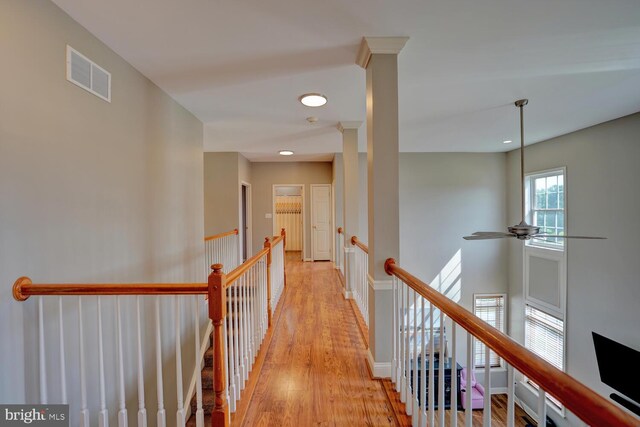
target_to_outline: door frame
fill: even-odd
[[[313,200],[313,187],[324,187],[329,189],[330,195],[329,199],[330,203],[329,210],[330,208],[329,223],[329,232],[332,233],[333,227],[333,218],[330,211],[333,211],[333,198],[332,200],[333,193],[332,188],[332,184],[310,184],[310,200],[311,222],[310,232],[311,240],[310,251],[311,249],[311,261],[315,261],[314,252],[314,235],[312,227],[314,223],[315,216]],[[334,249],[331,244],[329,261],[332,261],[334,257],[333,256]]]
[[[252,244],[252,192],[250,183],[241,180],[239,184],[239,216],[238,221],[239,227],[239,232],[238,259],[243,260],[242,243],[245,238],[245,234],[246,232],[247,255],[247,259],[253,255]],[[246,195],[247,199],[246,208],[246,215],[247,219],[246,230],[242,230],[242,187],[246,187]]]
[[[307,228],[306,219],[305,184],[272,184],[272,235],[280,235],[281,230],[277,229],[276,199],[276,187],[301,187],[302,203],[302,216],[303,220],[302,233],[302,242],[301,261],[311,261],[307,258],[306,249],[306,234]]]

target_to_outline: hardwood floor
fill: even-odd
[[[390,382],[371,379],[366,360],[367,350],[350,302],[343,298],[339,279],[331,263],[300,263],[298,253],[287,253],[287,287],[280,303],[282,312],[273,332],[273,338],[266,354],[265,361],[243,423],[244,426],[364,426],[411,425],[409,417],[403,416],[404,406],[392,391]],[[492,420],[494,426],[506,426],[506,395],[495,395],[492,400]],[[482,411],[473,411],[473,426],[482,425]],[[522,409],[516,408],[516,426],[524,426]],[[458,425],[464,425],[464,411],[458,411]],[[450,414],[446,410],[447,426]]]
[[[265,363],[244,422],[244,426],[359,426],[366,425],[373,426],[396,425],[394,413],[380,382],[370,378],[365,360],[366,350],[349,302],[343,298],[338,277],[331,263],[302,263],[287,256],[287,287],[283,299],[283,311],[275,330],[272,342],[266,356]]]

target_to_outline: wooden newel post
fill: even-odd
[[[214,355],[213,359],[215,403],[211,416],[211,423],[212,427],[229,427],[229,408],[225,396],[226,377],[225,366],[223,323],[225,321],[227,312],[226,289],[226,275],[222,272],[223,264],[215,264],[211,266],[213,271],[208,278],[208,291],[209,315],[213,324],[213,339]]]
[[[283,237],[283,247],[282,251],[283,255],[283,261],[282,259],[283,265],[283,286],[286,287],[286,271],[285,267],[286,259],[285,253],[286,249],[286,232],[285,228],[281,228],[281,234]]]
[[[267,278],[267,295],[268,327],[271,327],[272,323],[272,316],[271,293],[271,275],[272,253],[272,244],[269,238],[265,236],[264,248],[268,248],[267,257],[267,270],[266,274]]]

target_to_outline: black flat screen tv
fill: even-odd
[[[595,350],[601,381],[631,399],[640,403],[640,389],[635,376],[630,374],[636,367],[640,365],[640,352],[596,333],[592,332]]]

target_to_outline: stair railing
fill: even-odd
[[[205,273],[207,276],[210,272],[210,266],[218,263],[223,265],[226,273],[232,270],[241,264],[239,249],[239,232],[237,228],[233,230],[205,237]]]
[[[286,236],[283,228],[280,236],[265,239],[264,249],[259,252],[226,275],[221,264],[212,265],[213,272],[209,277],[209,311],[213,324],[214,353],[213,358],[215,401],[212,416],[212,426],[228,426],[230,422],[230,414],[235,411],[261,346],[272,321],[272,314],[278,303],[286,282],[284,269]]]
[[[447,297],[398,266],[393,258],[385,261],[385,271],[393,277],[393,332],[392,381],[406,406],[407,415],[412,417],[413,425],[435,425],[435,395],[438,396],[438,425],[445,426],[445,406],[448,402],[451,408],[458,408],[458,384],[454,379],[459,355],[456,336],[460,329],[466,331],[466,367],[474,367],[474,341],[478,340],[485,344],[485,361],[490,360],[490,351],[497,353],[507,364],[508,383],[507,426],[514,426],[515,412],[514,401],[514,370],[519,371],[539,386],[537,415],[539,420],[546,420],[547,403],[546,394],[553,396],[566,408],[587,424],[595,426],[638,426],[640,421],[628,414],[566,373],[558,369]],[[445,396],[445,381],[439,380],[436,389],[434,385],[434,365],[438,365],[436,378],[445,379],[446,349],[444,324],[447,316],[451,321],[452,327],[450,332],[451,356],[449,367],[451,374],[450,391]],[[491,426],[491,386],[490,363],[485,363],[484,376],[483,426]],[[465,426],[472,427],[472,392],[465,395]],[[449,411],[449,426],[457,426],[457,409]],[[445,363],[438,363],[444,348]],[[469,372],[466,381],[471,381]]]
[[[349,276],[354,278],[354,282],[352,288],[353,297],[366,325],[369,326],[368,299],[369,288],[368,283],[368,247],[360,241],[356,236],[352,236],[351,243],[354,247],[354,266],[347,266],[347,269],[352,268],[354,269],[353,274],[348,273]]]
[[[193,348],[193,366],[200,367],[212,327],[215,404],[211,415],[213,425],[228,426],[230,421],[229,401],[234,409],[268,328],[271,316],[269,301],[276,307],[281,291],[276,299],[269,298],[271,281],[284,288],[284,250],[286,238],[284,232],[270,241],[270,245],[226,275],[222,264],[216,263],[206,283],[81,283],[35,284],[27,277],[20,277],[13,285],[13,296],[19,302],[38,295],[37,306],[38,376],[40,403],[78,403],[78,412],[71,414],[71,424],[89,427],[91,411],[97,411],[99,425],[108,426],[110,411],[107,393],[107,382],[112,381],[117,393],[116,409],[110,409],[120,427],[128,426],[127,384],[137,384],[137,426],[147,426],[148,408],[145,386],[153,376],[144,362],[155,352],[155,383],[152,388],[157,394],[157,405],[154,409],[156,426],[163,427],[167,425],[165,390],[166,359],[175,359],[176,406],[175,425],[185,426],[189,396],[184,395],[183,385],[183,352],[189,347]],[[204,414],[201,376],[196,380],[196,426],[204,427]],[[65,333],[74,319],[77,323],[78,341],[72,339]],[[93,388],[93,364],[97,365],[97,398],[89,393]],[[71,362],[69,349],[64,340],[77,342],[76,355]],[[56,358],[59,365],[59,373],[48,374],[47,370]],[[125,355],[125,349],[136,355],[132,364]],[[105,367],[109,363],[117,368],[113,377]],[[181,344],[184,339],[193,339],[193,346]],[[174,356],[167,354],[168,346],[174,347]],[[89,408],[92,400],[98,400],[98,407]],[[134,382],[124,372],[135,372]],[[279,264],[272,268],[270,260],[275,258]],[[69,378],[79,378],[79,384],[69,382]],[[75,305],[77,317],[71,315]],[[50,351],[58,353],[51,358]],[[191,315],[194,322],[186,321]]]

